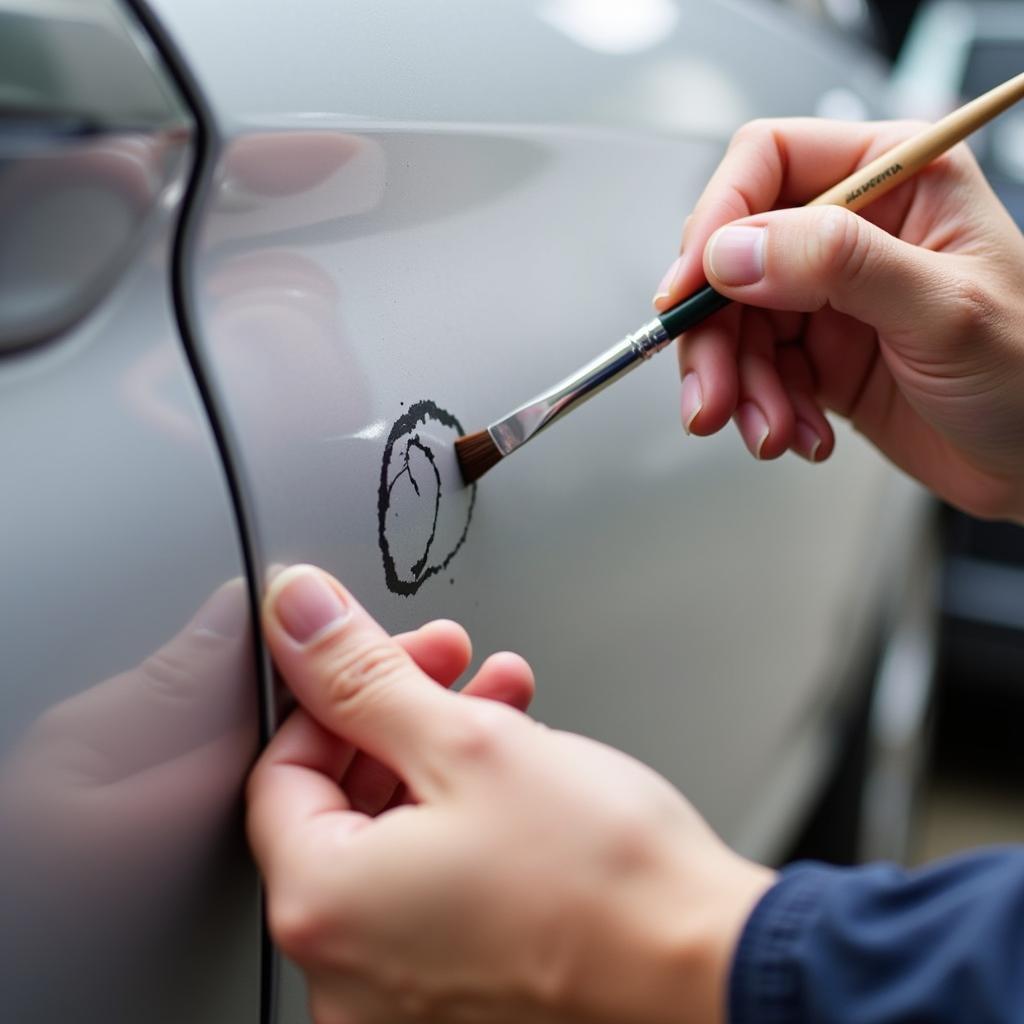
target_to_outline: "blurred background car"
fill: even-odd
[[[936,730],[929,813],[921,820],[920,856],[942,854],[981,841],[1024,841],[1024,768],[1015,724],[1024,709],[1024,529],[1012,524],[984,522],[946,506],[940,517],[942,559],[937,659]],[[932,118],[964,99],[973,98],[1024,68],[1024,5],[1018,0],[932,0],[907,6],[906,33],[892,74],[892,107],[901,115]],[[1013,108],[969,141],[997,194],[1020,226],[1024,226],[1024,110]],[[878,3],[880,15],[890,5]]]
[[[287,709],[252,619],[269,566],[303,559],[335,571],[392,631],[442,615],[464,622],[481,654],[507,647],[527,655],[539,675],[538,717],[629,749],[680,785],[730,844],[770,864],[796,856],[912,858],[929,748],[937,663],[945,680],[952,655],[935,637],[954,587],[934,503],[847,430],[828,465],[755,465],[731,433],[694,443],[680,435],[671,355],[630,377],[470,490],[459,481],[451,443],[562,376],[647,318],[652,287],[676,250],[680,226],[737,126],[758,115],[882,116],[893,102],[888,21],[863,4],[664,0],[354,0],[284,8],[267,0],[0,0],[0,438],[4,680],[0,686],[0,998],[11,1021],[300,1022],[308,1019],[302,986],[268,943],[241,830],[243,778],[260,744]]]

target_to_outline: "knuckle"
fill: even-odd
[[[276,944],[285,955],[300,964],[314,961],[323,942],[328,924],[325,914],[320,909],[317,901],[306,898],[297,890],[285,895],[270,895],[267,907],[267,923],[270,934]]]
[[[747,144],[757,144],[772,135],[773,129],[773,122],[766,118],[755,118],[741,125],[733,134],[730,145],[735,146]]]
[[[888,143],[885,148],[910,138],[931,127],[932,123],[922,118],[903,118],[889,122],[889,137],[884,141]]]
[[[493,762],[499,759],[509,744],[509,733],[513,726],[511,720],[517,715],[508,708],[497,703],[481,699],[467,704],[463,713],[453,722],[448,738],[449,753],[456,760],[473,763]]]
[[[936,172],[946,174],[956,180],[974,185],[985,180],[985,176],[972,149],[965,143],[960,143],[950,149],[935,160],[932,166]]]
[[[620,804],[609,817],[605,827],[604,842],[604,856],[609,869],[614,875],[623,877],[641,873],[650,866],[655,857],[655,852],[651,841],[653,818],[634,807]]]
[[[336,707],[343,707],[358,699],[366,691],[386,685],[407,671],[410,663],[403,649],[386,637],[365,639],[347,646],[334,655],[327,669],[327,698],[330,704]]]
[[[861,219],[848,211],[836,206],[827,206],[817,212],[816,221],[807,238],[808,262],[813,272],[821,278],[828,280],[856,278],[862,273],[868,256],[868,237],[865,233]]]
[[[998,301],[993,291],[982,284],[975,278],[960,277],[953,284],[952,325],[955,335],[970,336],[989,328],[1000,321]]]

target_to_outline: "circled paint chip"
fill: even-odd
[[[456,417],[429,400],[414,402],[393,424],[386,442],[382,459],[378,499],[378,534],[386,585],[392,593],[412,597],[429,578],[446,570],[466,540],[476,497],[476,485],[463,485],[454,451],[454,441],[465,433]]]

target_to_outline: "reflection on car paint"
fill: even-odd
[[[211,870],[227,858],[238,864],[238,809],[245,775],[257,749],[257,721],[251,687],[253,645],[246,583],[239,577],[218,586],[177,634],[138,664],[47,708],[0,760],[0,814],[6,837],[0,851],[0,953],[12,969],[5,975],[4,1006],[13,1020],[78,1018],[78,1007],[105,1007],[108,1020],[135,1018],[140,993],[163,991],[167,978],[186,978],[195,944],[183,944],[180,963],[167,956],[169,930],[180,927],[183,936],[203,921],[212,929],[227,905],[252,902],[248,872]],[[188,1017],[195,990],[185,983],[177,993],[168,993],[161,1020]],[[54,973],[54,958],[71,965]]]

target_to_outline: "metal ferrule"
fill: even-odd
[[[571,409],[579,405],[624,375],[667,345],[672,340],[659,319],[655,318],[548,391],[520,407],[504,418],[488,427],[488,432],[503,457],[508,455]]]

